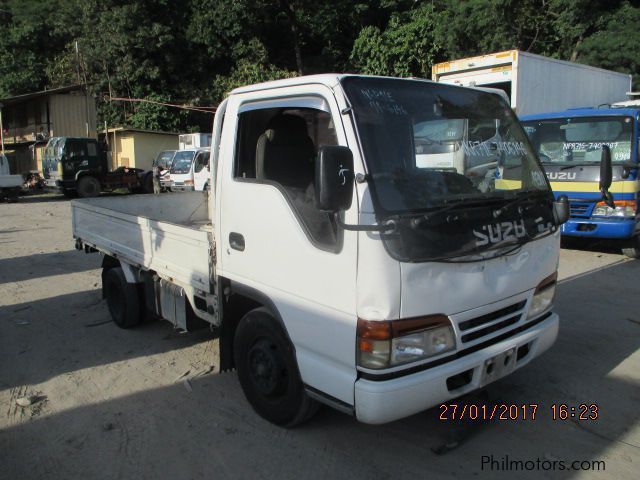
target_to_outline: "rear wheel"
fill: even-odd
[[[246,314],[239,323],[234,339],[234,357],[240,383],[246,397],[256,412],[265,419],[275,424],[286,427],[292,427],[307,420],[316,413],[319,404],[305,393],[298,369],[293,347],[278,322],[264,309],[256,309]]]
[[[141,305],[136,284],[128,284],[121,267],[112,268],[103,272],[103,288],[108,307],[113,320],[120,328],[130,328],[139,324],[142,318]]]
[[[77,192],[79,196],[83,198],[99,196],[101,188],[100,183],[95,177],[89,176],[84,176],[79,179],[77,183]]]

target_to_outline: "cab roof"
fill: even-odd
[[[282,79],[239,87],[231,91],[229,95],[239,94],[262,90],[288,87],[295,86],[313,84],[322,84],[332,89],[341,79],[349,77],[376,78],[392,78],[398,80],[422,81],[432,83],[432,81],[427,79],[411,77],[405,78],[380,76],[333,73],[320,74],[303,76]]]

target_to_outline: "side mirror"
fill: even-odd
[[[560,195],[557,199],[553,204],[553,216],[555,225],[559,226],[565,223],[569,219],[570,215],[570,205],[568,199],[566,195]]]
[[[316,207],[321,211],[336,212],[348,209],[351,205],[354,186],[354,168],[353,155],[349,147],[339,146],[320,146],[316,161],[315,170]]]
[[[612,169],[611,152],[609,146],[603,144],[600,165],[600,175],[599,188],[602,195],[602,199],[610,208],[615,208],[612,195],[609,191],[612,181]]]
[[[622,173],[622,178],[625,179],[629,178],[630,175],[632,170],[638,168],[638,164],[632,161],[628,160],[627,160],[622,163],[623,168]]]

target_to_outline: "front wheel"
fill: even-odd
[[[89,176],[84,176],[79,179],[77,183],[77,192],[79,196],[83,198],[92,197],[98,196],[100,194],[101,186],[99,181],[95,177]]]
[[[245,395],[255,411],[263,418],[279,426],[292,427],[307,420],[316,413],[319,405],[305,393],[298,369],[293,347],[278,322],[265,309],[255,309],[246,314],[239,323],[234,339],[234,357],[240,383]]]
[[[636,259],[640,259],[640,236],[636,236],[630,240],[628,245],[622,248],[623,254],[631,258]]]

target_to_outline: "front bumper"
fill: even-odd
[[[64,180],[59,178],[54,180],[55,184],[55,187],[61,190],[67,189],[67,190],[71,189],[72,190],[76,188],[76,184],[75,180]],[[48,179],[47,183],[48,187],[50,185],[49,181]]]
[[[433,407],[443,402],[482,387],[522,367],[553,345],[558,334],[559,316],[553,312],[549,317],[525,331],[478,351],[451,362],[409,375],[389,380],[378,381],[359,378],[355,384],[355,410],[357,419],[363,423],[380,424],[400,419]],[[502,375],[485,377],[485,362],[511,349],[517,350],[528,345],[528,353],[515,362],[514,368]],[[462,387],[450,390],[447,385],[447,379],[471,371],[471,381]]]
[[[561,235],[565,236],[610,239],[624,239],[632,237],[636,232],[638,224],[634,218],[624,219],[609,219],[605,217],[597,219],[586,219],[570,218],[561,228]]]
[[[188,191],[194,191],[194,185],[182,185],[172,184],[171,186],[171,190],[174,191],[183,191],[181,192]]]

